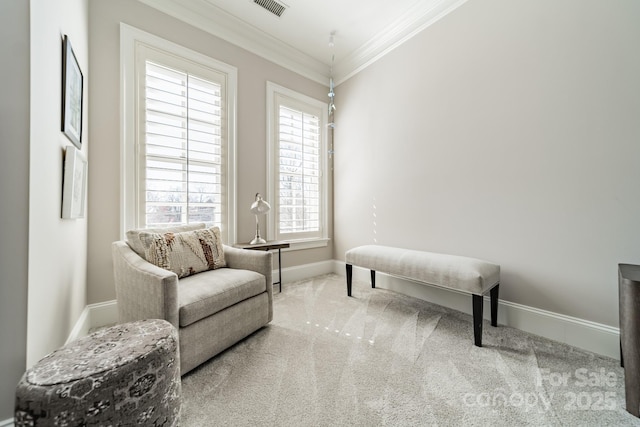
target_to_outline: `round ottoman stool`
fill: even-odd
[[[181,401],[181,390],[178,333],[170,323],[164,320],[154,319],[122,324],[103,329],[73,342],[49,354],[25,372],[16,388],[15,426],[114,426],[131,425],[174,426],[179,424]]]

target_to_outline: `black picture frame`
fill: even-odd
[[[82,141],[83,93],[83,76],[70,42],[69,38],[66,34],[63,41],[62,82],[62,131],[73,143],[79,149],[81,149]]]

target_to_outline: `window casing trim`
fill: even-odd
[[[138,114],[136,100],[136,45],[144,44],[176,56],[217,70],[227,75],[227,109],[226,113],[227,141],[227,204],[226,208],[227,232],[224,241],[230,245],[237,241],[236,206],[236,171],[237,75],[237,68],[134,27],[120,23],[120,86],[121,100],[120,119],[120,235],[124,240],[126,231],[137,227],[137,186],[138,179],[137,172],[138,146],[137,142],[138,126]]]
[[[291,249],[304,249],[327,246],[329,241],[328,234],[328,200],[329,188],[326,152],[327,152],[327,142],[328,104],[269,81],[266,86],[267,94],[266,98],[267,106],[267,175],[267,201],[272,202],[277,200],[278,189],[277,180],[279,163],[278,152],[278,135],[279,129],[276,128],[276,114],[279,114],[279,108],[278,97],[290,98],[294,103],[307,105],[316,109],[320,112],[320,125],[321,129],[320,152],[321,173],[320,177],[321,191],[321,219],[320,224],[321,230],[318,237],[285,239],[291,244]],[[276,226],[277,214],[267,215],[267,239],[274,239],[278,235]],[[278,207],[272,206],[272,212]]]

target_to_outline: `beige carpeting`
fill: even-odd
[[[492,328],[485,320],[482,348],[473,346],[471,316],[383,289],[372,289],[364,282],[354,282],[354,297],[346,297],[345,278],[328,274],[311,280],[283,285],[283,292],[274,297],[274,319],[272,323],[183,377],[182,426],[420,426],[427,425],[460,426],[474,425],[515,426],[527,425],[606,426],[640,425],[640,421],[624,410],[624,372],[617,361],[505,327]]]

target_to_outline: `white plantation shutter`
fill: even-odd
[[[279,199],[279,230],[281,234],[320,231],[320,136],[320,118],[316,115],[306,113],[280,104],[279,113],[279,179],[278,183]]]
[[[138,147],[138,213],[137,217],[138,227],[157,227],[198,222],[203,222],[210,226],[219,226],[224,234],[227,228],[228,206],[226,146],[226,74],[216,71],[145,46],[140,46],[138,61],[139,126]]]
[[[130,229],[200,222],[219,226],[224,243],[236,243],[235,181],[237,69],[193,50],[121,23],[120,27],[121,107],[122,144],[121,149],[121,233],[123,237]]]
[[[327,104],[296,92],[269,82],[267,86],[269,141],[269,173],[268,200],[272,207],[268,237],[295,243],[296,247],[308,247],[327,246],[327,196],[326,146]]]
[[[146,60],[144,109],[146,126],[143,141],[145,177],[141,182],[144,197],[143,222],[148,227],[156,227],[193,222],[204,222],[210,225],[222,225],[223,174],[222,153],[222,92],[220,84],[193,76],[186,72],[171,68]]]

